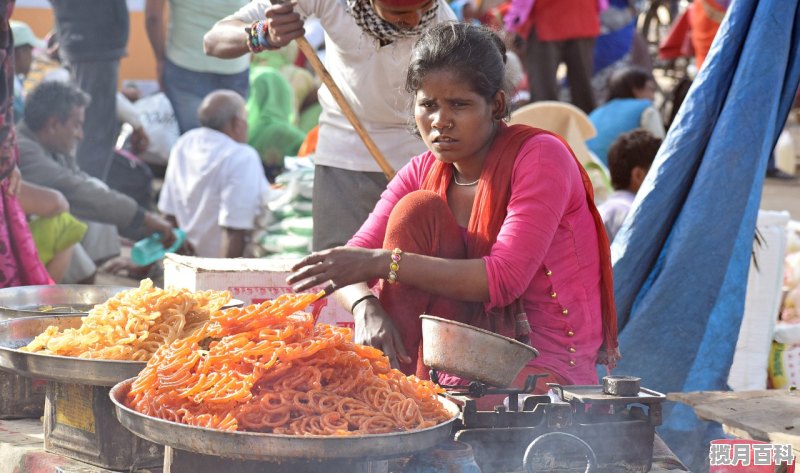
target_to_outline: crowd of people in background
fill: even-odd
[[[304,36],[325,38],[313,42],[330,75],[395,172],[425,150],[425,143],[409,131],[413,105],[404,91],[412,48],[423,33],[438,24],[454,21],[486,25],[499,33],[507,48],[508,106],[512,113],[529,103],[564,101],[577,106],[567,126],[550,116],[555,131],[575,129],[580,121],[591,139],[580,133],[564,137],[589,172],[610,239],[619,228],[667,130],[659,104],[665,98],[653,72],[654,58],[637,26],[638,2],[629,0],[301,0],[274,5],[267,1],[227,0],[146,0],[145,29],[156,61],[156,80],[176,132],[165,144],[153,136],[167,129],[159,123],[149,129],[137,112],[135,101],[148,99],[133,87],[118,89],[120,59],[125,56],[131,27],[126,0],[50,0],[56,28],[41,40],[25,23],[12,19],[14,0],[6,2],[0,27],[4,87],[0,94],[0,175],[4,229],[0,234],[0,286],[92,282],[98,269],[120,254],[122,246],[157,231],[168,245],[177,226],[188,232],[182,252],[211,257],[245,257],[259,215],[269,211],[265,196],[285,168],[286,159],[308,154],[314,163],[312,251],[345,245],[365,222],[390,182],[329,90],[293,40]],[[680,19],[689,35],[696,67],[701,67],[730,0],[695,0]],[[166,166],[142,163],[141,158],[159,144]],[[769,177],[790,178],[770,165]],[[160,172],[164,187],[154,186]],[[128,135],[120,135],[122,123],[128,127]]]

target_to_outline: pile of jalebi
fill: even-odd
[[[224,291],[211,291],[192,292],[182,289],[165,290],[154,287],[151,280],[145,278],[137,288],[120,292],[104,303],[94,306],[82,320],[79,328],[61,330],[52,325],[21,350],[49,354],[87,358],[119,360],[147,361],[158,348],[192,332],[209,320],[209,316],[231,300],[230,292]]]
[[[315,325],[311,315],[300,311],[318,296],[310,295],[284,295],[262,304],[216,312],[208,324],[193,334],[160,349],[133,383],[127,398],[128,405],[143,414],[191,425],[232,431],[239,430],[294,435],[353,435],[387,433],[424,428],[443,422],[451,417],[436,397],[442,390],[436,385],[390,368],[388,360],[380,350],[352,343],[350,330],[323,324]]]

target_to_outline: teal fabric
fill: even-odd
[[[612,143],[621,134],[640,127],[642,112],[653,104],[650,100],[642,99],[624,98],[626,99],[613,99],[591,112],[589,118],[597,130],[597,136],[587,141],[587,145],[607,167],[608,163],[607,153]]]

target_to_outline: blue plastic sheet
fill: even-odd
[[[790,109],[800,78],[800,13],[797,0],[737,0],[732,3],[703,68],[691,88],[667,136],[623,226],[612,244],[616,301],[619,315],[620,347],[623,357],[615,373],[641,376],[643,385],[664,392],[727,389],[726,383],[743,314],[746,285],[756,221],[767,162]],[[707,425],[699,423],[690,408],[669,405],[660,432],[676,452],[685,452],[684,460],[694,464],[709,451],[697,439],[706,436]]]

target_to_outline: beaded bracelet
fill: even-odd
[[[398,277],[397,273],[399,270],[399,263],[402,258],[402,252],[399,248],[395,248],[391,254],[391,261],[387,278],[387,281],[391,284],[396,283]]]
[[[269,43],[269,29],[268,24],[263,20],[253,22],[250,26],[245,28],[247,35],[246,44],[248,49],[253,53],[259,53],[265,50],[275,50],[279,48]]]

